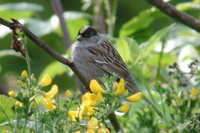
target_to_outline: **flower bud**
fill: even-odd
[[[22,105],[24,104],[18,101],[16,101],[15,104],[15,106],[20,107],[24,106]]]
[[[190,96],[191,95],[193,97],[195,97],[197,95],[198,91],[196,88],[192,88]]]
[[[71,91],[69,90],[67,90],[66,93],[67,98],[71,99],[73,96]]]
[[[16,93],[13,91],[9,91],[8,94],[10,97],[16,97]]]
[[[90,84],[90,88],[92,92],[96,94],[99,93],[104,93],[105,91],[96,80],[92,79],[94,80],[91,80]]]
[[[28,78],[28,74],[26,70],[23,70],[21,74],[21,77],[24,78]]]

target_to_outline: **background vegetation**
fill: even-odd
[[[200,106],[199,100],[200,78],[199,64],[200,56],[200,34],[194,30],[178,22],[161,12],[146,1],[112,0],[96,0],[79,0],[69,1],[63,0],[62,4],[64,11],[64,15],[72,43],[76,38],[79,28],[85,25],[91,25],[97,28],[100,32],[105,34],[112,42],[126,63],[140,89],[155,103],[165,116],[164,120],[160,119],[145,102],[141,102],[134,105],[129,112],[123,116],[118,116],[120,122],[124,128],[125,132],[164,132],[200,132],[199,120]],[[31,0],[27,1],[19,0],[4,0],[0,0],[0,17],[9,20],[13,18],[17,19],[35,34],[47,43],[54,49],[60,53],[70,58],[71,56],[71,48],[67,49],[63,42],[63,34],[51,2]],[[67,67],[58,62],[33,43],[32,41],[28,40],[28,48],[31,59],[32,71],[36,77],[41,78],[46,73],[50,74],[53,78],[53,83],[57,84],[60,89],[59,93],[63,95],[64,91],[70,87],[73,91],[77,89],[76,83],[72,71]],[[10,49],[11,41],[11,37],[10,30],[4,26],[0,24],[0,87],[7,92],[11,89],[15,88],[17,82],[17,78],[20,74],[22,70],[26,69],[26,63],[19,53],[17,53]],[[178,9],[191,15],[200,20],[200,0],[171,0],[170,2]],[[0,115],[0,122],[4,122],[6,118]],[[109,8],[107,2],[111,3]],[[95,10],[99,7],[99,11]],[[1,100],[0,105],[3,104]]]

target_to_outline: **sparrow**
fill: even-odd
[[[94,28],[89,26],[84,26],[79,30],[77,40],[74,42],[72,50],[72,60],[75,65],[80,72],[84,77],[88,84],[92,79],[96,79],[98,81],[100,80],[98,79],[106,74],[108,75],[112,75],[115,73],[118,77],[116,78],[123,78],[126,82],[129,87],[129,91],[133,93],[133,94],[139,92],[141,92],[140,91],[136,85],[129,72],[123,60],[120,55],[107,38],[101,34],[97,32],[98,31]],[[154,110],[158,113],[158,115],[162,117],[162,113],[159,110],[147,97],[143,95],[143,99],[149,104],[151,105]]]

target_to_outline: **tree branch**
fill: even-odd
[[[184,24],[197,31],[198,32],[200,32],[200,21],[192,16],[186,13],[179,11],[172,5],[168,3],[163,2],[163,0],[147,0],[149,3],[155,6],[161,10],[163,12],[169,16],[175,19]]]
[[[16,25],[17,24],[8,21],[2,18],[0,18],[0,24],[1,24],[8,27],[12,30],[16,29],[14,28],[19,28],[23,30],[27,37],[31,39],[34,43],[35,44],[42,48],[45,51],[51,56],[57,60],[58,61],[70,67],[75,74],[76,75],[77,75],[79,79],[83,82],[85,86],[89,88],[88,85],[89,84],[85,79],[83,75],[79,72],[74,63],[70,60],[62,56],[51,48],[50,49],[49,45],[40,39],[35,35],[28,29],[24,26],[21,24],[20,23]]]

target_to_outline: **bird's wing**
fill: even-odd
[[[128,71],[127,67],[126,67],[124,62],[119,54],[113,46],[107,41],[102,41],[104,42],[97,44],[99,45],[87,47],[87,49],[91,55],[90,61],[97,65],[98,67],[102,69],[106,72],[110,74],[112,74],[114,73],[118,75],[120,79],[121,78],[122,78],[126,80],[128,85],[135,91],[133,92],[138,92],[138,90]]]

